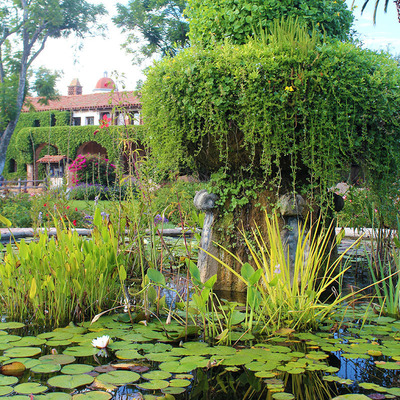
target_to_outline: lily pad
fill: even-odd
[[[38,364],[31,368],[31,371],[35,373],[40,373],[47,374],[60,371],[62,365],[48,362],[44,362],[42,363]]]
[[[73,363],[76,359],[75,357],[71,355],[61,354],[50,354],[52,355],[48,355],[40,357],[39,360],[44,361],[42,360],[47,360],[51,362],[53,362],[57,364],[64,365]]]
[[[257,371],[255,374],[256,377],[263,378],[274,378],[276,375],[276,373],[268,371]]]
[[[284,392],[280,392],[278,393],[274,393],[272,394],[272,398],[275,400],[291,400],[295,399],[294,395],[289,393]]]
[[[73,389],[81,386],[88,385],[92,383],[95,377],[85,374],[80,375],[60,375],[49,378],[47,383],[51,386],[57,387],[65,389]]]
[[[1,335],[0,338],[0,343],[7,343],[17,341],[21,339],[21,336],[15,335]]]
[[[68,348],[64,350],[63,354],[65,355],[69,355],[77,357],[86,357],[95,355],[98,351],[98,349],[93,347],[93,346],[77,346],[73,347],[68,347]]]
[[[90,392],[78,394],[73,396],[73,400],[108,400],[112,398],[112,394],[102,391],[90,391]]]
[[[0,396],[3,396],[9,394],[14,391],[13,387],[9,386],[0,386]]]
[[[177,387],[170,387],[172,386],[165,388],[161,390],[162,393],[171,395],[175,395],[180,394],[185,392],[186,390],[185,388]]]
[[[83,364],[69,364],[71,365],[66,365],[61,369],[61,373],[66,374],[72,375],[83,374],[93,371],[94,367],[89,365]]]
[[[3,375],[12,376],[19,376],[25,371],[26,367],[23,363],[19,362],[11,362],[11,363],[4,365],[0,367],[0,371]]]
[[[19,380],[17,377],[13,376],[8,376],[0,375],[0,386],[3,386],[12,385],[16,384]]]
[[[99,375],[96,379],[102,382],[103,382],[115,385],[122,385],[132,383],[137,381],[140,377],[140,375],[134,372],[130,371],[124,371],[116,370],[118,371],[113,371],[103,374]]]
[[[73,333],[58,331],[54,331],[52,332],[48,332],[37,335],[37,337],[41,339],[52,340],[66,340],[70,339],[74,336]]]
[[[171,373],[170,373],[166,371],[154,370],[155,371],[151,371],[142,375],[142,378],[149,380],[155,379],[162,380],[168,379],[172,376]]]
[[[37,347],[17,347],[6,350],[4,353],[4,355],[11,358],[20,357],[32,357],[37,355],[41,353],[41,349]]]
[[[20,340],[13,342],[13,346],[19,347],[40,346],[47,342],[46,341],[45,339],[41,339],[33,336],[24,336],[26,337],[22,337]]]
[[[120,359],[127,360],[141,359],[144,358],[143,356],[139,354],[136,350],[127,350],[123,349],[125,350],[120,350],[115,353],[116,357]]]
[[[15,392],[21,394],[36,394],[45,392],[45,391],[49,389],[47,387],[36,382],[26,382],[15,386],[14,389]]]
[[[167,388],[169,386],[169,382],[164,380],[152,380],[150,381],[141,383],[136,385],[138,388],[148,390],[158,390]]]
[[[41,395],[39,395],[35,396],[35,400],[71,400],[72,398],[72,396],[70,394],[62,392],[51,392]]]
[[[21,328],[25,326],[25,324],[20,322],[1,322],[0,325],[0,329],[17,329]]]
[[[347,394],[345,395],[341,395],[334,398],[331,400],[370,400],[370,398],[362,394]]]
[[[169,381],[169,385],[172,387],[178,387],[183,388],[188,386],[192,383],[188,380],[182,379],[173,379]]]
[[[48,340],[47,342],[46,340],[46,345],[50,347],[67,346],[71,344],[72,342],[69,340]]]

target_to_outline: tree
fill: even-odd
[[[144,58],[149,57],[156,53],[163,55],[174,55],[178,50],[188,46],[188,35],[189,25],[184,16],[184,11],[187,4],[186,0],[131,0],[127,6],[117,3],[118,15],[113,18],[113,22],[124,32],[129,32],[130,34],[127,41],[125,42],[124,47],[137,56],[139,64]],[[130,49],[132,43],[142,42],[144,40],[145,44],[137,51]]]
[[[234,44],[243,44],[261,28],[265,30],[273,20],[284,17],[298,18],[301,22],[306,24],[310,32],[314,28],[330,37],[342,40],[348,39],[351,25],[354,17],[351,11],[347,9],[346,3],[340,0],[336,1],[328,0],[196,0],[189,0],[187,14],[190,21],[190,38],[192,42],[200,41],[205,45],[223,41],[227,38]]]
[[[375,3],[373,17],[373,23],[376,24],[376,15],[379,3],[380,3],[380,0],[375,0]],[[398,19],[400,23],[400,0],[394,0],[395,5],[396,5],[398,15]],[[369,2],[369,0],[365,0],[361,10],[361,12],[362,14],[364,10]],[[386,14],[389,1],[390,0],[385,0],[384,5],[384,11]],[[353,0],[353,4],[351,5],[354,5],[355,0]]]
[[[79,37],[83,37],[87,34],[92,32],[96,24],[96,18],[100,15],[106,14],[103,5],[93,5],[84,0],[16,0],[3,0],[0,9],[0,153],[0,174],[4,168],[7,148],[18,121],[27,91],[27,81],[31,65],[44,48],[48,38],[68,37],[72,32]]]

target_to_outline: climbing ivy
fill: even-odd
[[[144,126],[112,126],[102,129],[98,126],[69,126],[70,112],[52,112],[40,112],[26,113],[22,114],[17,128],[12,138],[7,152],[6,165],[10,165],[11,160],[15,161],[18,169],[15,174],[5,171],[4,176],[10,179],[15,175],[21,177],[26,175],[26,164],[33,163],[35,150],[42,144],[48,144],[49,148],[53,147],[57,148],[59,154],[67,155],[69,158],[74,159],[78,148],[83,144],[89,142],[96,142],[105,148],[110,160],[116,161],[120,159],[122,141],[126,139],[137,141],[143,141],[144,131]],[[40,125],[40,127],[35,127],[35,125]]]
[[[339,181],[339,171],[354,163],[362,166],[373,188],[385,194],[399,175],[400,92],[400,72],[398,63],[387,54],[361,49],[350,43],[337,42],[327,43],[293,22],[276,24],[274,33],[238,46],[227,42],[214,48],[205,49],[197,46],[182,51],[175,58],[166,58],[158,62],[149,70],[143,90],[143,113],[149,132],[148,141],[160,169],[196,170],[204,177],[212,177],[217,184],[213,189],[228,199],[234,197],[239,206],[243,206],[242,197],[256,197],[260,187],[278,192],[296,191],[301,193],[307,191],[308,197],[323,192]]]

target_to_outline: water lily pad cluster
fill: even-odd
[[[386,375],[400,370],[400,321],[365,314],[365,310],[351,316],[338,316],[343,323],[338,326],[334,320],[320,332],[314,333],[278,332],[276,336],[258,343],[254,341],[241,342],[235,347],[218,345],[214,346],[196,340],[184,342],[185,328],[176,323],[166,325],[159,321],[132,325],[119,316],[102,317],[93,324],[85,323],[79,326],[72,325],[36,335],[17,335],[23,323],[0,323],[1,372],[0,377],[0,396],[11,397],[15,400],[28,400],[28,395],[33,394],[40,400],[69,400],[72,396],[78,400],[92,399],[107,400],[123,387],[149,398],[153,395],[171,397],[193,389],[199,382],[200,371],[206,371],[209,377],[226,375],[245,377],[255,389],[259,387],[270,392],[273,399],[294,399],[296,388],[288,386],[288,382],[301,382],[304,377],[314,376],[328,392],[332,382],[342,385],[354,385],[362,392],[392,398],[400,395],[400,390],[387,382],[369,382],[367,375],[364,381],[351,379],[344,374],[340,366],[331,365],[329,358],[333,355],[343,362],[363,362],[377,373],[382,370]],[[100,349],[93,346],[94,339],[109,335],[106,348]],[[196,335],[197,327],[188,328],[189,334]]]

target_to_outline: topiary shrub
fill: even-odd
[[[393,183],[400,174],[399,150],[400,114],[400,70],[396,61],[388,55],[361,49],[350,43],[325,43],[294,23],[276,25],[273,34],[240,46],[227,43],[212,49],[193,47],[180,52],[175,58],[164,58],[149,70],[143,90],[143,115],[149,132],[148,141],[159,170],[198,171],[202,177],[212,178],[221,203],[230,211],[245,206],[264,188],[278,194],[293,191],[313,197],[326,193],[327,189],[339,181],[340,171],[353,164],[363,166],[370,188],[385,193],[396,188]]]

